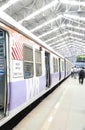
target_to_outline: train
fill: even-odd
[[[42,41],[39,39],[25,28],[9,16],[3,12],[0,12],[0,126],[4,125],[7,122],[28,106],[33,102],[35,101],[41,96],[50,90],[56,85],[70,75],[71,71],[72,63],[67,59],[62,56],[56,52]]]

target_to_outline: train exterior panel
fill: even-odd
[[[0,65],[0,79],[1,83],[0,84],[1,88],[0,92],[0,107],[1,115],[0,126],[7,122],[9,120],[26,107],[48,91],[56,85],[70,74],[71,66],[72,66],[70,62],[56,53],[53,52],[45,46],[41,44],[33,38],[26,34],[26,36],[21,29],[21,33],[19,28],[18,30],[16,25],[12,27],[12,24],[8,24],[8,22],[2,18],[0,24]],[[2,119],[3,116],[3,121]]]

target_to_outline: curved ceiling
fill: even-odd
[[[26,28],[32,33],[42,40],[44,42],[53,49],[59,53],[73,62],[75,61],[75,57],[78,55],[83,54],[81,55],[85,54],[85,4],[84,0],[41,0],[0,0],[0,10],[4,11],[6,13],[14,19],[21,24]]]

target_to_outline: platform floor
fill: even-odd
[[[62,83],[55,91],[46,98],[33,110],[14,128],[12,129],[15,130],[85,130],[85,80],[83,85],[81,84],[79,84],[78,79],[75,79],[70,77]]]

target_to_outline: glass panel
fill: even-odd
[[[42,70],[41,57],[41,51],[36,50],[35,52],[35,56],[36,68],[36,76],[41,76],[42,74]]]
[[[58,60],[56,58],[56,67],[58,73]]]
[[[0,30],[0,119],[2,114],[3,116],[4,112],[4,97],[5,95],[4,96],[5,86],[5,39],[6,35],[5,37],[6,33],[6,32],[2,30]]]
[[[33,49],[28,47],[29,46],[24,46],[23,51],[24,49],[24,56],[23,54],[24,58],[24,78],[27,79],[25,78],[29,78],[33,77],[34,72],[33,74],[34,70],[33,69]]]
[[[41,76],[42,74],[42,68],[41,64],[36,64],[36,76]]]
[[[36,51],[35,54],[35,60],[37,63],[41,63],[41,52],[40,51]]]
[[[24,62],[24,78],[28,78],[33,77],[33,64],[28,62]]]
[[[30,48],[26,46],[24,46],[24,60],[27,61],[33,61],[33,49]]]

